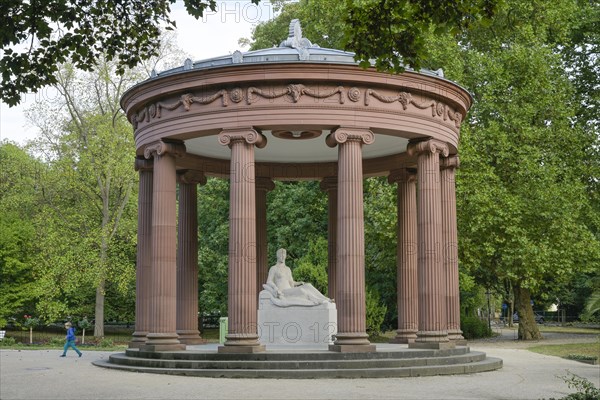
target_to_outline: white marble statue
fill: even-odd
[[[286,249],[279,249],[277,252],[277,263],[271,267],[268,274],[267,283],[263,285],[263,288],[272,295],[272,303],[279,307],[302,306],[306,306],[310,307],[328,303],[332,303],[332,300],[323,295],[310,283],[298,282],[293,280],[291,269],[285,265],[285,261],[287,254]]]

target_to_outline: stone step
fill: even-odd
[[[187,350],[185,351],[163,352],[155,352],[141,351],[137,349],[126,349],[126,356],[133,357],[156,359],[176,360],[237,361],[265,361],[290,360],[292,359],[300,361],[305,360],[330,360],[375,359],[422,358],[443,357],[467,354],[471,349],[467,346],[458,346],[454,349],[436,350],[403,348],[399,350],[385,351],[380,351],[369,353],[339,353],[327,351],[304,351],[300,352],[282,351],[269,351],[261,353],[249,353],[245,354],[233,353],[223,353]]]
[[[300,369],[304,370],[315,369],[349,369],[372,368],[403,368],[417,366],[428,366],[441,365],[464,364],[485,360],[485,353],[479,352],[472,352],[467,354],[444,357],[398,358],[381,358],[377,359],[369,358],[339,360],[341,359],[325,360],[298,360],[290,354],[288,359],[282,360],[189,360],[156,359],[132,357],[122,354],[110,355],[110,362],[119,365],[142,366],[156,368],[191,369],[251,369],[274,370]]]
[[[502,360],[488,357],[483,360],[461,364],[414,366],[407,367],[332,369],[327,368],[319,369],[207,369],[185,368],[166,368],[115,364],[106,360],[100,360],[92,363],[97,366],[127,371],[206,377],[239,378],[309,379],[322,378],[377,378],[410,377],[458,374],[467,374],[494,370],[502,367]]]

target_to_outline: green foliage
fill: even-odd
[[[367,289],[366,294],[366,330],[369,335],[378,335],[381,331],[382,324],[383,324],[387,309],[387,307],[381,300],[379,293],[375,290]]]
[[[600,313],[600,290],[591,295],[586,304],[585,311],[582,317],[585,321],[593,318],[594,314]]]
[[[461,133],[461,167],[457,176],[457,197],[460,259],[464,270],[475,276],[478,283],[490,288],[505,280],[511,282],[515,292],[526,293],[521,300],[524,311],[531,308],[528,296],[554,291],[582,272],[600,269],[600,242],[594,232],[588,182],[595,181],[589,158],[590,150],[598,147],[598,137],[591,137],[581,124],[575,122],[578,109],[573,89],[557,47],[570,45],[568,39],[578,2],[569,0],[550,2],[537,1],[507,1],[489,26],[475,24],[462,40],[470,45],[460,49],[465,67],[461,83],[471,90],[475,98],[468,123],[463,125]],[[532,323],[525,331],[534,333],[538,329],[532,321],[524,320],[522,325]]]
[[[565,376],[559,377],[567,384],[570,389],[576,389],[577,391],[557,400],[595,400],[600,398],[600,390],[591,382],[587,379],[572,373],[570,373],[570,376]]]
[[[574,360],[593,361],[597,360],[598,358],[597,356],[593,356],[577,354],[568,354],[566,358]]]
[[[277,2],[276,6],[280,13],[273,20],[259,24],[254,31],[251,49],[268,48],[278,44],[287,37],[289,22],[295,18],[301,20],[304,36],[323,47],[342,48],[355,52],[357,61],[363,66],[370,67],[370,60],[374,59],[377,69],[401,73],[407,65],[417,70],[428,61],[430,48],[428,40],[433,31],[438,35],[442,33],[457,33],[459,29],[468,27],[478,20],[489,21],[501,0],[439,1],[435,2],[425,1],[379,0],[353,1],[323,0],[301,0],[297,2]]]
[[[65,340],[59,337],[52,337],[49,342],[48,344],[51,346],[54,346],[61,347],[65,344]]]
[[[112,339],[108,338],[103,338],[99,341],[98,346],[98,347],[105,348],[107,348],[114,347],[114,343]]]
[[[0,99],[10,105],[19,104],[22,94],[31,91],[36,91],[44,86],[58,84],[59,66],[67,61],[80,70],[93,71],[103,58],[116,61],[116,72],[121,75],[143,61],[160,53],[161,27],[171,30],[176,26],[170,15],[170,7],[176,0],[152,0],[141,2],[134,2],[123,0],[106,0],[90,2],[79,0],[59,0],[50,2],[2,2],[0,6],[0,37],[3,53],[0,63],[2,74],[2,84],[0,88]],[[186,11],[196,18],[201,17],[207,7],[215,11],[217,0],[184,0]],[[260,0],[251,0],[255,4]]]
[[[88,321],[87,317],[85,317],[80,320],[79,321],[77,324],[80,329],[84,330],[88,329],[92,327],[92,324]]]
[[[319,187],[319,182],[315,181],[308,182],[275,182],[275,189],[267,194],[268,206],[267,216],[268,238],[268,247],[269,265],[274,265],[276,261],[276,251],[280,248],[285,248],[288,255],[287,264],[293,271],[298,265],[298,261],[304,256],[310,253],[311,240],[321,237],[327,237],[327,207],[326,194]],[[313,259],[313,263],[317,265],[327,263],[322,251],[319,262]]]
[[[278,45],[287,38],[289,33],[288,28],[292,19],[299,19],[301,23],[303,36],[322,47],[329,48],[341,48],[344,34],[344,22],[340,15],[344,15],[346,7],[343,1],[333,0],[301,0],[297,2],[288,2],[284,1],[274,4],[280,12],[275,19],[259,23],[253,30],[251,50],[274,47]]]
[[[32,270],[35,233],[35,226],[32,219],[38,211],[40,196],[39,188],[36,184],[36,179],[43,167],[25,150],[9,142],[0,142],[0,222],[0,281],[2,285],[0,292],[0,328],[4,326],[8,318],[21,316],[34,310],[35,294],[33,290],[33,279]]]
[[[347,12],[345,36],[346,47],[354,51],[361,66],[369,67],[371,59],[375,59],[376,69],[402,73],[407,65],[418,71],[428,56],[427,38],[430,31],[440,34],[446,32],[457,33],[479,21],[487,22],[494,13],[499,1],[479,0],[459,1],[430,1],[374,0],[358,1],[346,0]]]
[[[37,304],[37,310],[44,319],[54,320],[69,315],[95,315],[95,335],[103,336],[104,298],[107,292],[118,293],[123,298],[132,291],[134,278],[136,227],[136,174],[131,165],[131,156],[135,150],[130,126],[119,106],[118,101],[124,89],[140,77],[133,72],[116,79],[117,64],[103,61],[91,73],[78,72],[72,65],[61,65],[56,74],[59,96],[36,103],[28,112],[28,119],[42,131],[40,137],[30,145],[36,153],[42,155],[46,167],[38,182],[43,194],[40,211],[34,220],[36,226],[34,274],[36,295],[45,299]],[[121,303],[111,303],[118,308]]]
[[[397,325],[397,297],[396,284],[397,214],[396,187],[387,183],[386,178],[369,178],[364,181],[364,208],[365,230],[365,277],[367,287],[378,294],[379,302],[386,309],[384,323],[385,329],[395,329]]]
[[[319,237],[309,243],[309,252],[307,253],[298,260],[298,265],[293,271],[293,276],[295,281],[311,283],[316,289],[325,294],[328,293],[327,259],[327,240]]]
[[[479,317],[462,315],[461,318],[461,328],[463,335],[467,340],[471,340],[481,338],[491,337],[493,332],[489,329],[488,322],[477,318]]]
[[[201,314],[218,314],[222,316],[227,316],[227,296],[228,290],[227,286],[228,268],[228,239],[229,185],[226,180],[209,178],[206,185],[200,186],[198,191],[199,251],[199,295],[200,310]]]
[[[39,326],[40,322],[39,318],[36,318],[29,315],[25,315],[24,317],[24,321],[23,326],[29,329]]]
[[[16,339],[13,337],[9,337],[5,336],[1,341],[0,339],[0,346],[6,347],[13,346],[16,344]]]

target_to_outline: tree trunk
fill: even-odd
[[[95,312],[95,317],[94,336],[97,338],[104,338],[104,304],[105,296],[104,292],[105,286],[105,281],[103,278],[96,289]]]
[[[514,298],[514,292],[512,287],[512,283],[510,281],[508,282],[509,286],[509,295],[508,293],[509,299],[509,314],[508,319],[509,323],[509,327],[513,328],[513,316],[515,311]]]
[[[102,236],[100,252],[101,277],[96,288],[95,313],[95,319],[94,336],[97,338],[104,338],[104,313],[105,291],[106,279],[105,281],[107,258],[108,240],[106,230],[109,221],[108,202],[108,198],[103,194],[103,208],[102,231]]]
[[[513,286],[515,298],[515,305],[519,316],[518,337],[519,340],[541,340],[542,336],[537,326],[531,304],[531,295],[529,289],[523,288],[518,285]]]

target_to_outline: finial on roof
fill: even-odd
[[[290,22],[289,29],[289,34],[288,38],[281,43],[279,47],[289,47],[294,48],[298,50],[300,54],[300,60],[307,60],[309,57],[309,53],[308,48],[313,47],[319,47],[314,45],[306,38],[302,37],[302,31],[300,22],[298,19],[294,19]]]
[[[241,63],[243,63],[243,55],[240,50],[236,50],[232,55],[232,63],[236,64]]]

